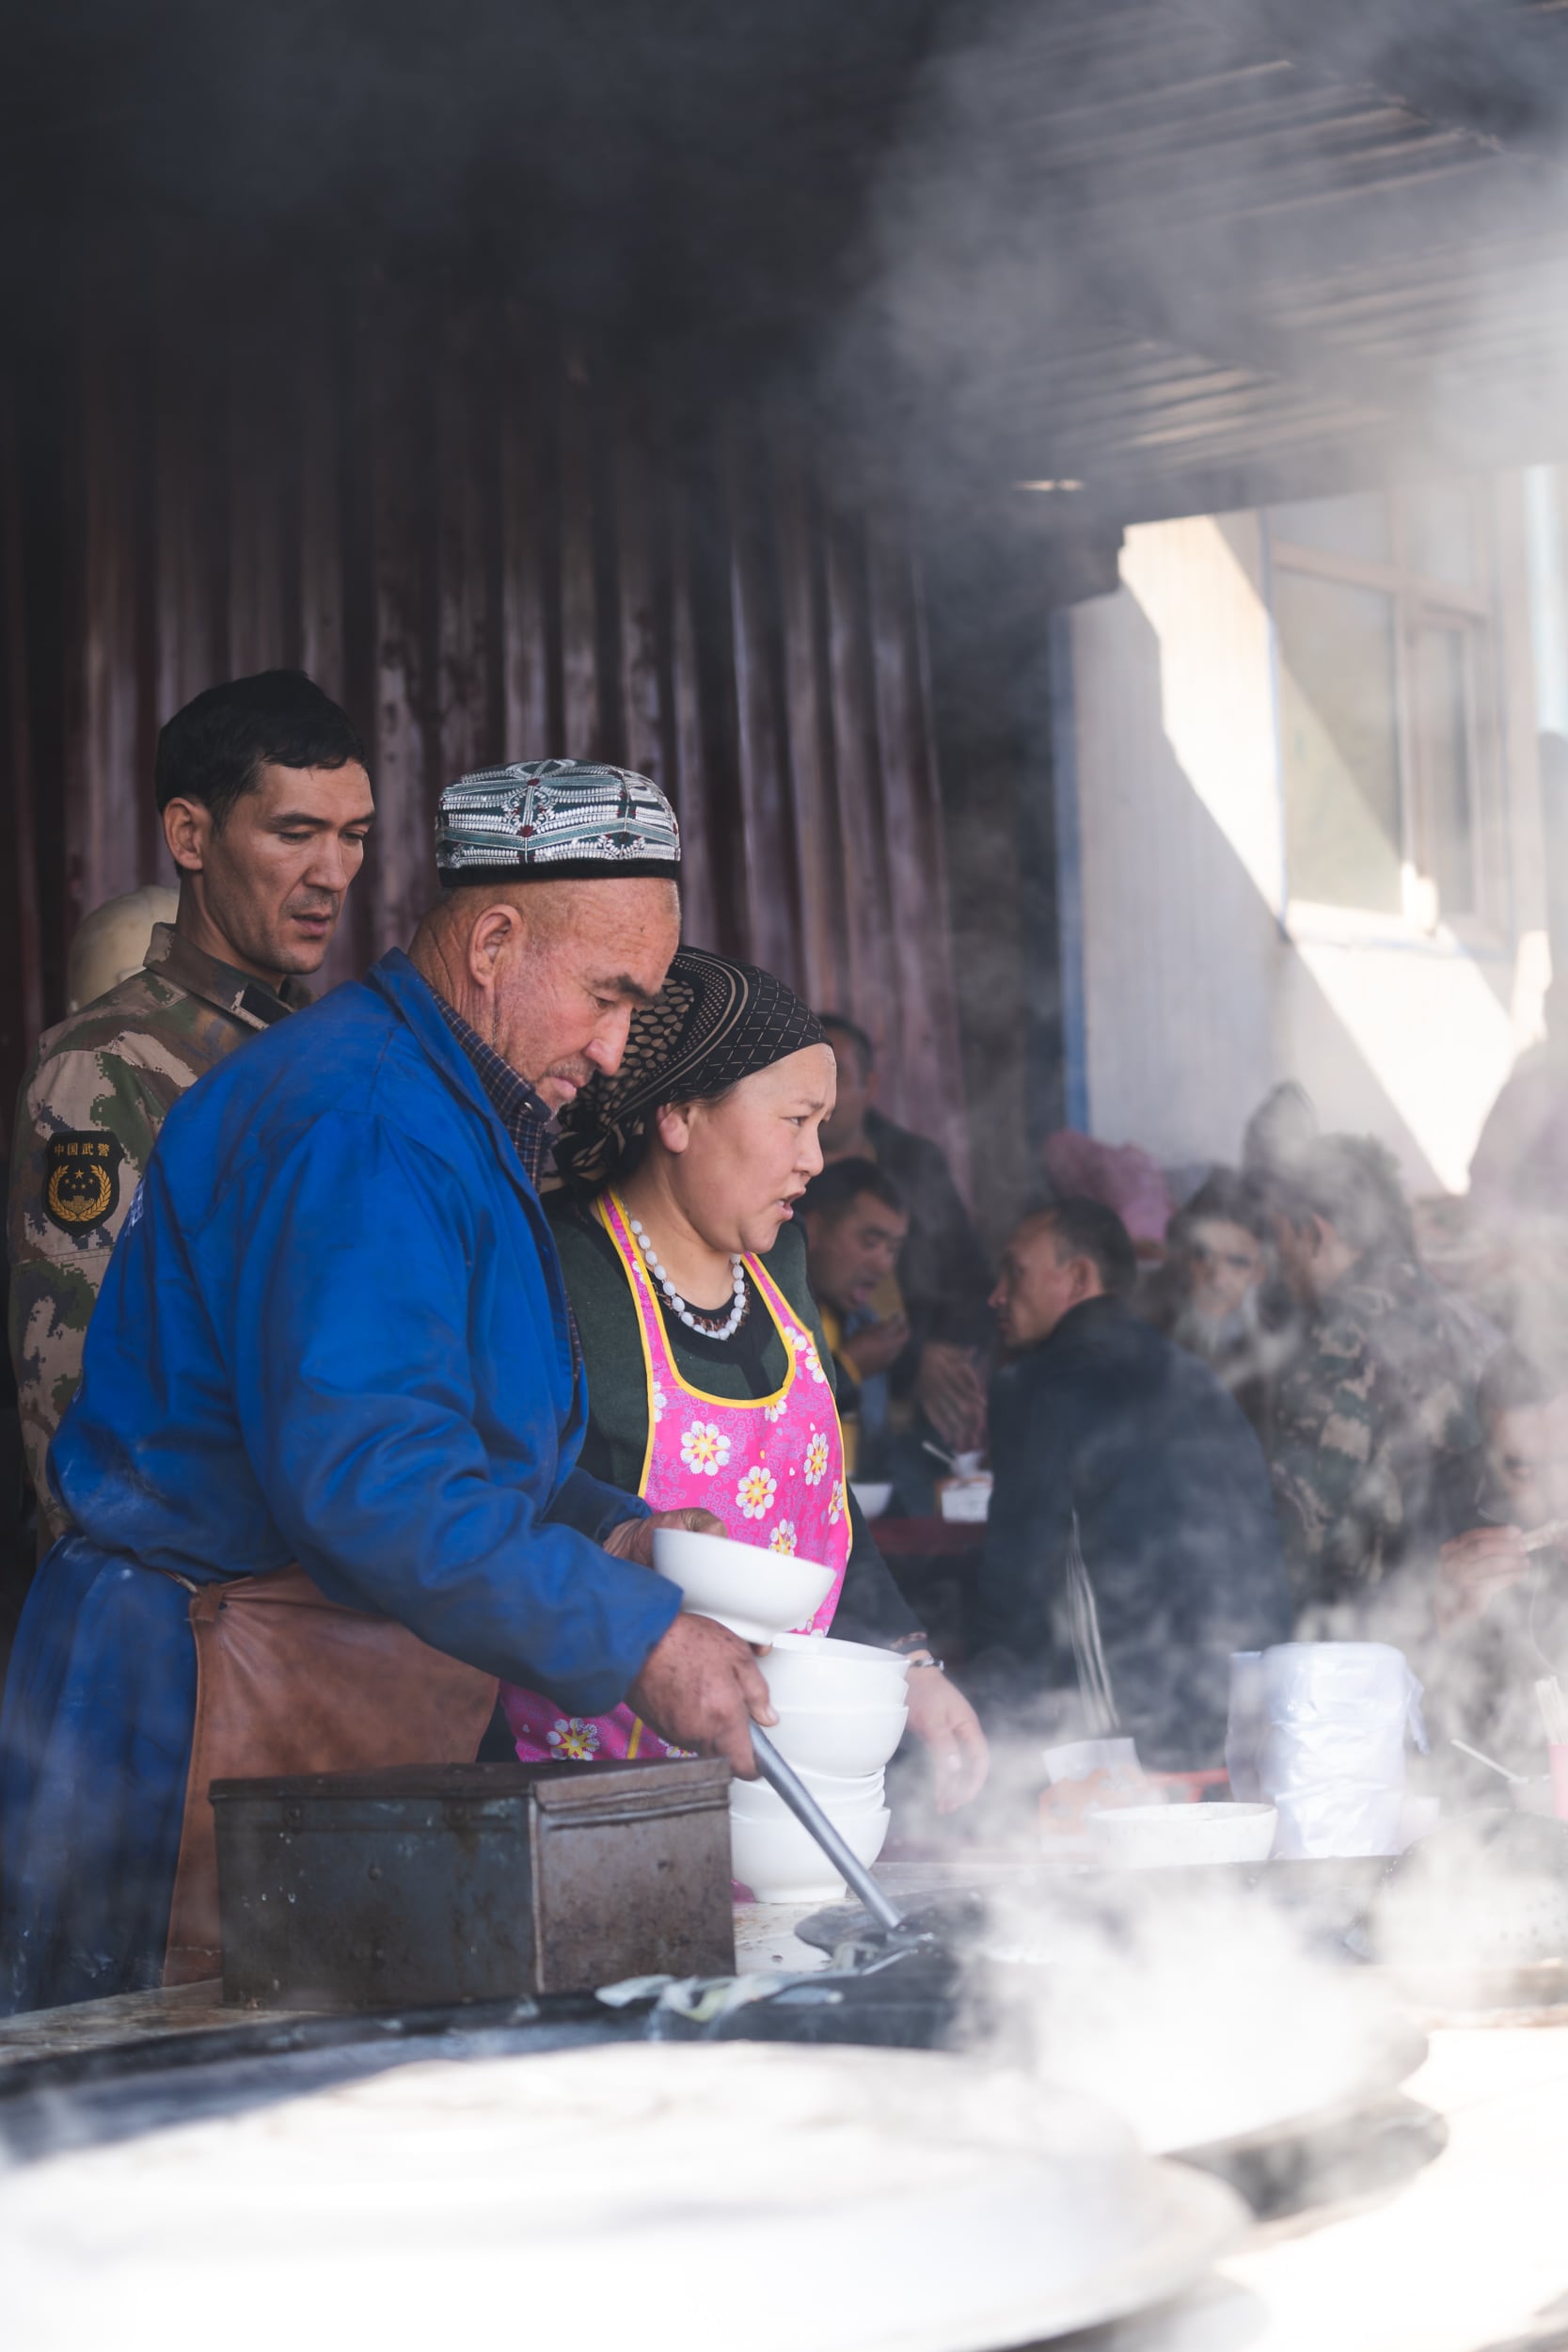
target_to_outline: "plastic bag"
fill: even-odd
[[[1419,1684],[1400,1650],[1382,1644],[1286,1644],[1263,1652],[1259,1677],[1250,1684],[1263,1717],[1257,1755],[1259,1790],[1278,1810],[1277,1857],[1383,1855],[1400,1851],[1407,1738],[1426,1749]]]

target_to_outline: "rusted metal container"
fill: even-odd
[[[505,1763],[215,1782],[211,1790],[216,1820],[225,2001],[243,2006],[373,2009],[507,1999],[541,1993],[583,1991],[639,1974],[721,1974],[734,1971],[726,1766],[721,1760],[671,1760],[566,1765]]]

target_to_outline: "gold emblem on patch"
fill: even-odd
[[[49,1138],[44,1190],[44,1213],[60,1231],[80,1235],[99,1228],[114,1212],[119,1198],[119,1168],[124,1153],[118,1139],[96,1131],[58,1133]]]

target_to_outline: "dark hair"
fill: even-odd
[[[868,1074],[875,1065],[875,1049],[869,1034],[855,1022],[845,1015],[829,1011],[818,1014],[821,1026],[830,1033],[836,1032],[849,1040],[856,1048],[863,1074]]]
[[[237,801],[258,785],[261,768],[270,763],[293,769],[340,769],[353,762],[366,764],[365,746],[346,713],[301,671],[277,669],[207,688],[169,719],[159,734],[154,771],[155,800],[160,812],[176,797],[201,803],[221,828]]]
[[[1504,1345],[1487,1361],[1477,1390],[1477,1417],[1485,1424],[1506,1410],[1543,1405],[1568,1391],[1568,1355],[1560,1352],[1536,1359],[1513,1343]]]
[[[800,1210],[836,1218],[844,1214],[861,1198],[868,1195],[894,1213],[908,1216],[908,1205],[898,1187],[873,1160],[863,1157],[851,1157],[830,1164],[809,1184],[800,1201]]]
[[[1174,1254],[1189,1245],[1192,1226],[1203,1220],[1224,1221],[1240,1227],[1265,1247],[1273,1240],[1263,1188],[1256,1180],[1243,1173],[1224,1167],[1215,1168],[1172,1219],[1167,1235],[1167,1249]]]
[[[1272,1179],[1272,1197],[1280,1214],[1298,1231],[1318,1216],[1359,1256],[1379,1252],[1394,1252],[1415,1261],[1418,1255],[1414,1228],[1392,1153],[1373,1137],[1332,1135],[1318,1138],[1292,1159],[1289,1173]]]
[[[1134,1245],[1121,1217],[1111,1208],[1086,1198],[1075,1197],[1050,1204],[1036,1213],[1036,1220],[1050,1227],[1055,1238],[1059,1257],[1086,1257],[1095,1266],[1104,1292],[1114,1297],[1130,1298],[1137,1284],[1138,1267]]]

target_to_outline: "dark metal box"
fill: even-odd
[[[734,1972],[727,1765],[715,1759],[447,1766],[214,1783],[226,2002],[248,2006],[369,2009],[505,1999],[541,1993],[582,1991],[639,1974],[722,1974]]]

